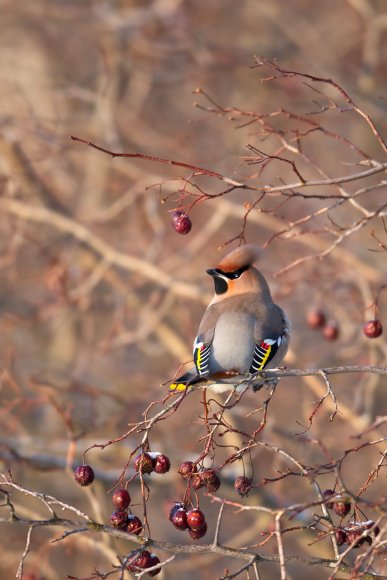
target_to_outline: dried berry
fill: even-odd
[[[371,338],[376,338],[380,336],[383,332],[383,329],[381,324],[379,320],[371,320],[367,322],[366,322],[364,326],[363,327],[363,331],[366,337]]]
[[[149,551],[144,550],[134,558],[129,564],[127,568],[129,572],[138,572],[142,570],[151,566],[152,556]]]
[[[126,527],[128,522],[128,515],[126,511],[121,510],[117,510],[112,513],[110,517],[110,521],[112,526],[117,528],[122,529]]]
[[[175,513],[172,518],[172,522],[175,528],[182,531],[186,530],[188,528],[187,517],[187,512],[183,508],[179,508]]]
[[[335,513],[339,516],[343,517],[347,515],[350,512],[351,508],[351,503],[343,500],[344,501],[337,501],[333,503],[333,509]]]
[[[77,483],[82,486],[89,486],[94,480],[95,475],[93,470],[91,466],[87,465],[81,465],[76,468],[74,472],[74,477]]]
[[[307,315],[307,324],[308,324],[310,328],[314,328],[315,329],[323,327],[325,325],[326,319],[325,315],[320,309],[314,308],[309,311]]]
[[[168,457],[166,455],[162,454],[158,454],[155,459],[154,464],[154,471],[159,474],[164,474],[168,472],[170,468],[170,461]]]
[[[342,530],[338,529],[335,531],[336,541],[338,546],[340,546],[344,545],[347,541],[347,536],[345,532]]]
[[[196,540],[201,538],[206,534],[207,530],[207,524],[205,523],[203,527],[201,529],[197,530],[188,529],[188,532],[191,538]]]
[[[129,515],[127,519],[126,531],[131,534],[140,535],[142,531],[143,528],[141,520],[136,516],[133,515]]]
[[[202,511],[198,509],[193,509],[195,510],[190,510],[187,515],[187,522],[188,526],[191,530],[196,531],[201,530],[205,524],[205,517]]]
[[[331,320],[327,322],[323,329],[323,336],[328,340],[335,340],[337,339],[339,335],[339,331],[338,326],[336,322]]]
[[[112,501],[114,506],[119,510],[123,510],[127,509],[130,504],[131,498],[129,492],[125,489],[117,489],[113,494]]]
[[[149,565],[145,567],[150,568],[157,565],[158,564],[160,564],[160,560],[156,555],[152,553],[151,556],[151,560]],[[161,567],[156,568],[156,569],[149,572],[148,571],[148,575],[152,577],[158,575],[161,571]]]
[[[209,493],[215,493],[219,488],[221,484],[220,478],[216,475],[213,479],[207,482],[206,486]]]
[[[137,456],[134,461],[136,471],[140,472],[144,474],[150,474],[154,469],[154,461],[153,459],[148,453],[144,452],[144,453],[137,455]]]
[[[200,488],[204,487],[204,484],[202,479],[201,474],[197,474],[199,475],[194,476],[192,482],[192,488],[196,490],[200,489]]]
[[[190,219],[187,214],[179,210],[177,210],[171,213],[172,224],[176,232],[180,234],[185,235],[190,232],[192,227],[192,223]]]
[[[251,479],[245,476],[239,476],[235,479],[234,484],[234,488],[238,494],[242,497],[246,496],[249,492],[251,488],[252,484],[252,483]]]
[[[325,489],[322,494],[324,499],[325,500],[330,497],[336,494],[335,493],[332,489]],[[325,506],[326,504],[327,509],[333,509],[333,502],[326,502]]]
[[[178,471],[178,472],[181,476],[184,479],[188,479],[194,474],[197,472],[197,468],[195,464],[191,461],[186,461],[181,464],[181,465]]]

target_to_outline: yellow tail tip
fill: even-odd
[[[186,384],[182,383],[173,383],[169,386],[169,390],[172,391],[185,391],[187,387]]]

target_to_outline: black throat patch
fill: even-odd
[[[215,278],[214,276],[215,293],[218,295],[225,293],[228,289],[228,285],[225,279],[217,276]]]

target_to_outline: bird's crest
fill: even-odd
[[[250,244],[245,245],[235,249],[225,256],[219,263],[217,267],[221,270],[225,272],[232,272],[236,270],[245,266],[251,266],[257,261],[261,254],[261,249],[257,246]]]

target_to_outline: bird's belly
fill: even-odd
[[[210,372],[217,372],[223,370],[236,370],[243,373],[249,370],[252,360],[255,346],[254,337],[254,318],[251,314],[234,312],[235,313],[225,313],[219,319],[216,325],[212,346],[212,355],[210,361]]]

